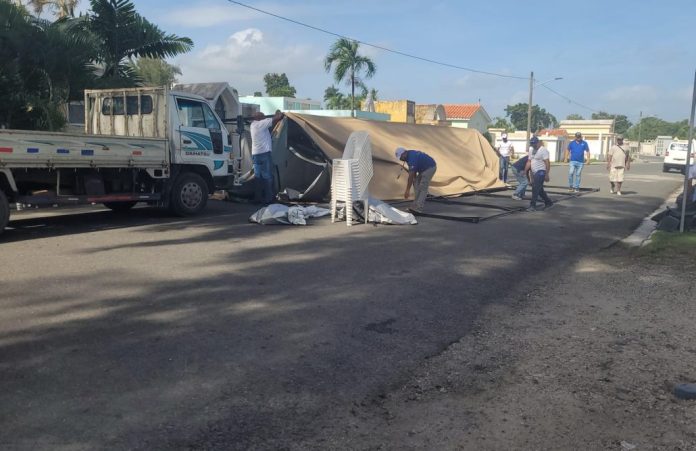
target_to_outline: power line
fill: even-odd
[[[298,25],[336,37],[352,40],[361,44],[367,46],[402,56],[434,64],[442,66],[480,74],[505,78],[524,80],[528,80],[530,77],[524,77],[497,73],[474,69],[434,60],[427,58],[391,49],[364,41],[352,38],[321,28],[260,9],[234,0],[226,0],[230,3],[238,5],[258,12],[267,15]]]
[[[573,104],[593,112],[598,113],[601,111],[599,110],[595,109],[580,103],[554,90],[545,85],[541,85],[543,87],[551,92]]]

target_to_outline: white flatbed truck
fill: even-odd
[[[208,197],[217,187],[229,184],[239,151],[233,148],[232,139],[223,122],[204,98],[188,93],[171,91],[163,87],[101,90],[86,90],[85,95],[85,133],[69,133],[16,130],[0,130],[0,234],[8,224],[12,205],[23,206],[54,206],[101,203],[113,210],[126,211],[140,201],[168,208],[175,214],[183,216],[193,215],[205,208]]]

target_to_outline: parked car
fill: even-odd
[[[683,174],[685,170],[687,153],[688,149],[688,142],[671,141],[668,145],[665,150],[663,164],[663,172],[668,172],[672,169],[677,169]],[[692,144],[691,162],[694,163],[694,145]]]

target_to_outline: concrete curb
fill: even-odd
[[[656,223],[650,219],[652,216],[666,209],[668,205],[674,204],[678,195],[682,192],[682,187],[679,187],[671,194],[659,208],[643,219],[640,225],[636,228],[632,234],[621,240],[622,243],[630,247],[641,247],[650,243],[650,238],[656,229],[657,223]]]

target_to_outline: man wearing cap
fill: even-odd
[[[565,155],[564,162],[569,162],[569,192],[579,192],[581,180],[581,175],[584,164],[589,162],[590,156],[589,146],[582,138],[582,134],[579,132],[575,132],[575,139],[568,144]]]
[[[402,147],[395,149],[395,156],[400,160],[407,163],[409,175],[406,190],[404,194],[405,199],[410,199],[410,190],[413,185],[415,191],[415,195],[413,207],[410,210],[415,213],[422,213],[428,192],[428,188],[431,180],[436,171],[436,164],[435,160],[425,153],[417,150],[407,150]]]
[[[538,137],[534,136],[530,140],[530,144],[532,148],[529,154],[528,169],[530,169],[532,174],[532,196],[530,206],[526,211],[537,211],[536,206],[537,199],[540,197],[544,201],[545,209],[552,207],[553,203],[544,190],[544,182],[550,181],[550,156],[548,150],[542,146]]]
[[[514,158],[514,148],[511,142],[508,142],[508,136],[506,132],[501,135],[502,142],[497,146],[496,151],[500,158],[499,179],[506,183],[507,183],[508,169],[509,162],[511,158]]]
[[[622,135],[617,135],[615,144],[611,147],[607,153],[607,169],[609,172],[609,178],[611,186],[610,193],[615,193],[620,196],[622,195],[621,189],[624,178],[624,170],[630,170],[630,156],[629,149],[625,148]]]

